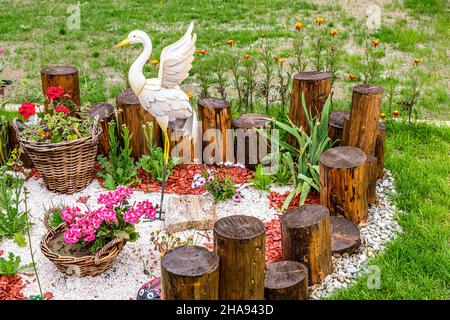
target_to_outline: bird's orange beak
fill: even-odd
[[[126,39],[125,39],[119,43],[114,46],[113,48],[118,48],[129,45],[130,44],[130,40],[128,38]]]

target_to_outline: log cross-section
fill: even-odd
[[[260,300],[264,299],[265,246],[265,227],[263,222],[256,218],[248,216],[236,215],[219,219],[214,226],[214,247],[220,258],[220,291],[219,298],[222,300]]]
[[[280,261],[271,263],[266,266],[265,283],[265,296],[266,300],[304,300],[308,299],[308,269],[304,264],[294,261]]]

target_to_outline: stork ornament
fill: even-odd
[[[167,163],[169,158],[169,150],[170,144],[167,132],[168,128],[184,136],[187,136],[195,140],[195,136],[197,131],[197,117],[195,112],[190,103],[188,95],[180,89],[179,84],[188,77],[194,59],[196,35],[192,35],[193,25],[192,21],[184,36],[176,42],[164,48],[161,53],[159,73],[157,78],[146,79],[143,73],[143,68],[150,57],[152,52],[152,43],[150,37],[143,31],[135,30],[130,33],[127,38],[113,47],[117,48],[132,44],[143,44],[143,51],[133,63],[129,71],[128,78],[131,88],[134,93],[138,98],[141,105],[155,118],[163,132],[164,136],[164,164],[162,184],[161,203],[159,207],[159,217],[161,217],[164,197],[164,193],[166,178]]]

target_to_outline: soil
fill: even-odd
[[[59,233],[49,241],[49,246],[52,252],[65,256],[81,257],[88,256],[92,256],[92,255],[87,247],[81,246],[77,244],[69,244],[65,243],[64,238],[64,232]]]

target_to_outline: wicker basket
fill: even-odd
[[[40,245],[42,253],[62,272],[69,275],[75,275],[80,277],[89,276],[95,276],[100,274],[109,269],[126,244],[126,241],[122,239],[116,238],[109,242],[104,247],[97,251],[95,255],[79,257],[67,256],[63,256],[53,252],[50,248],[49,241],[56,235],[63,232],[67,229],[67,225],[65,223],[54,229],[49,225],[49,218],[53,210],[48,210],[45,214],[44,219],[44,223],[48,230],[47,234],[43,238]]]
[[[48,143],[28,141],[20,137],[19,130],[15,119],[12,124],[17,136],[18,140],[32,160],[35,166],[42,176],[46,187],[50,191],[62,194],[73,194],[85,188],[92,180],[94,176],[94,166],[97,153],[97,147],[99,138],[102,132],[101,126],[97,126],[98,122],[95,118],[90,137],[81,138],[73,141],[68,141],[57,143]]]

